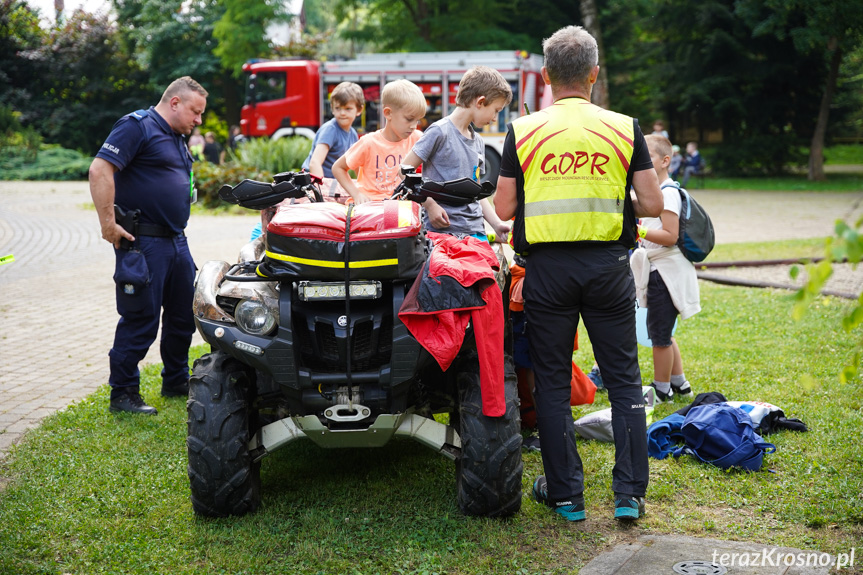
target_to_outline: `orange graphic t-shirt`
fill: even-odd
[[[416,129],[409,137],[397,142],[390,142],[383,135],[383,130],[379,130],[361,138],[347,152],[344,157],[348,168],[357,172],[356,185],[372,200],[380,200],[389,198],[401,180],[399,173],[401,163],[411,150],[423,133]]]

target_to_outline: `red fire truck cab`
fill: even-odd
[[[257,61],[246,63],[243,68],[248,75],[246,98],[241,114],[241,131],[247,137],[264,137],[277,138],[296,135],[313,138],[317,129],[332,116],[328,97],[336,85],[345,81],[355,82],[363,88],[366,103],[363,112],[354,125],[360,135],[381,128],[380,91],[388,81],[403,78],[412,81],[422,89],[428,104],[424,126],[448,115],[455,102],[455,97],[460,79],[466,70],[475,65],[485,65],[496,69],[509,81],[514,96],[511,105],[502,111],[497,121],[483,129],[482,135],[486,145],[487,175],[496,177],[507,124],[524,112],[525,103],[532,112],[550,99],[550,92],[541,80],[542,56],[512,51],[477,51],[473,52],[449,52],[362,54],[355,59],[320,62],[307,60]]]

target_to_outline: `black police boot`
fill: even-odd
[[[123,390],[116,394],[112,393],[109,409],[112,412],[125,412],[148,415],[157,415],[158,411],[153,407],[145,403],[139,392],[138,388],[130,388],[127,390]]]
[[[177,385],[168,386],[163,383],[161,390],[161,395],[166,398],[179,397],[187,397],[189,390],[189,385],[188,381],[186,381]]]

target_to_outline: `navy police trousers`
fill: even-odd
[[[192,309],[196,268],[188,247],[187,238],[183,235],[172,237],[155,237],[138,235],[135,246],[144,254],[150,277],[149,285],[132,287],[118,283],[116,287],[117,311],[121,316],[116,329],[114,343],[109,353],[110,363],[109,383],[114,393],[121,388],[138,387],[140,382],[139,363],[144,358],[157,336],[161,317],[162,328],[160,346],[161,359],[164,365],[162,376],[163,385],[168,387],[181,385],[189,379],[188,353],[195,327]],[[118,269],[127,250],[115,250]]]

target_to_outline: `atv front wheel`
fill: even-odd
[[[248,448],[250,431],[249,423],[255,419],[250,403],[251,383],[248,370],[239,362],[220,351],[203,356],[195,362],[191,379],[187,406],[188,420],[188,471],[193,509],[197,514],[211,517],[238,516],[255,511],[260,503],[260,463],[253,463]]]
[[[505,355],[505,393],[506,411],[502,417],[490,417],[483,415],[478,362],[474,353],[467,364],[476,366],[460,373],[457,377],[459,402],[456,421],[462,444],[461,456],[456,463],[458,503],[463,514],[474,516],[503,517],[512,515],[520,509],[522,494],[522,482],[523,466],[521,454],[521,439],[516,377],[511,356]]]

